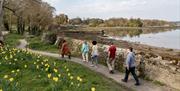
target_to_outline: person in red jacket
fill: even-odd
[[[60,52],[61,50],[61,52],[62,57],[63,59],[66,54],[69,58],[70,60],[71,58],[71,53],[67,42],[65,41],[67,40],[63,40],[62,46]]]
[[[116,47],[113,43],[112,41],[111,44],[108,50],[108,56],[107,61],[107,65],[109,69],[109,72],[110,74],[114,74],[115,62],[116,51]]]

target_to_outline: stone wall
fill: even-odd
[[[161,83],[172,87],[180,90],[180,63],[179,63],[176,65],[173,64],[177,61],[170,60],[172,61],[167,60],[163,60],[161,56],[153,56],[153,54],[148,54],[141,52],[137,50],[135,50],[136,56],[137,72],[139,76],[145,79],[147,79],[153,81],[157,81]],[[116,64],[116,70],[123,72],[124,70],[124,66],[123,68],[125,58],[126,58],[127,51],[126,49],[118,48],[117,51],[116,61],[115,66]],[[70,48],[71,46],[72,54],[76,56],[81,57],[81,51],[80,51],[83,41],[81,40],[66,38],[64,38],[68,41]],[[109,45],[106,45],[98,44],[100,53],[99,62],[104,65],[106,65],[107,50],[108,46]],[[89,45],[92,46],[91,43],[91,41],[88,41]]]

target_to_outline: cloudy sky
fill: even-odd
[[[64,13],[66,14],[71,18],[79,17],[84,18],[89,18],[87,17],[94,18],[101,18],[105,19],[113,17],[122,17],[131,18],[131,17],[135,18],[154,19],[160,19],[172,21],[180,21],[180,0],[42,0],[49,3],[56,8],[56,14]]]

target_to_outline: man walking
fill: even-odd
[[[108,56],[107,61],[107,65],[109,69],[109,72],[110,74],[114,74],[115,62],[116,51],[116,47],[113,43],[112,41],[111,44],[108,50]]]
[[[125,78],[121,80],[124,82],[127,82],[128,80],[129,73],[131,73],[136,81],[135,85],[138,86],[140,85],[138,78],[135,72],[135,54],[133,53],[133,49],[131,46],[128,50],[128,53],[127,58],[125,63],[126,65],[126,69]]]

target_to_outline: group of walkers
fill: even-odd
[[[89,66],[96,67],[97,69],[98,65],[98,61],[99,53],[98,48],[97,41],[92,41],[92,45],[91,52],[90,51],[90,47],[88,43],[86,42],[88,41],[84,41],[82,45],[81,51],[82,55],[82,61],[86,63],[90,62],[92,64]],[[134,48],[130,47],[128,49],[127,59],[126,57],[125,63],[125,67],[126,71],[125,70],[125,75],[124,79],[122,79],[123,82],[127,82],[128,80],[129,74],[131,73],[136,81],[135,85],[137,86],[140,85],[139,80],[135,72],[135,55],[133,51],[133,49]],[[115,45],[111,42],[109,47],[107,51],[108,51],[108,54],[106,62],[109,69],[109,73],[112,74],[114,74],[115,66],[116,51],[117,49]],[[67,43],[64,39],[62,45],[60,45],[60,52],[62,56],[63,59],[65,54],[66,55],[71,59],[71,55],[70,48],[69,48]],[[89,53],[91,53],[91,58],[90,58],[91,60],[89,61]]]

